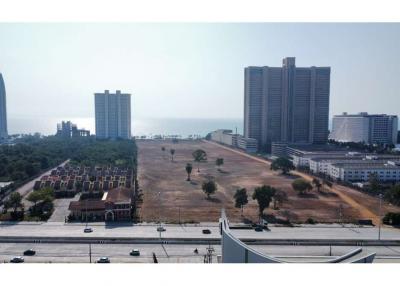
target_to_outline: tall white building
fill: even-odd
[[[332,131],[329,137],[331,139],[342,142],[362,142],[370,144],[375,144],[379,143],[386,144],[396,144],[397,140],[398,120],[397,116],[382,114],[370,115],[364,111],[358,114],[350,114],[344,113],[341,115],[334,116],[332,124]]]
[[[8,137],[7,122],[6,102],[6,95],[5,86],[2,75],[0,72],[0,139],[5,139]]]
[[[123,93],[118,89],[115,94],[108,92],[110,91],[106,89],[104,93],[95,93],[95,118],[96,138],[116,138],[131,139],[131,94]]]

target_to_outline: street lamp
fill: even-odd
[[[161,192],[158,192],[158,196],[159,202],[158,206],[159,212],[159,228],[158,226],[157,231],[159,232],[159,236],[161,240],[161,234],[162,230],[161,223]]]
[[[378,212],[379,220],[378,235],[378,240],[380,240],[381,236],[381,219],[382,221],[381,217],[382,201],[382,194],[379,194],[379,214]]]

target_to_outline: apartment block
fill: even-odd
[[[323,144],[327,142],[328,136],[329,105],[330,87],[330,67],[296,67],[294,57],[283,58],[283,67],[271,67],[267,66],[259,67],[252,66],[245,68],[244,109],[244,137],[256,139],[260,148],[269,151],[273,142],[305,143],[312,144]]]
[[[115,138],[131,139],[131,94],[122,93],[118,89],[115,94],[108,92],[110,91],[106,89],[104,93],[95,93],[95,119],[96,137],[104,139],[108,138],[117,139]]]

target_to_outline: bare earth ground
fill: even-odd
[[[139,183],[144,195],[144,201],[139,212],[143,221],[156,221],[179,222],[217,221],[220,215],[221,208],[225,208],[231,221],[241,221],[240,210],[235,208],[233,196],[236,189],[244,187],[248,190],[249,198],[249,204],[245,207],[244,217],[257,221],[257,203],[250,198],[255,187],[265,184],[278,188],[287,193],[288,199],[279,210],[273,210],[271,207],[265,211],[284,218],[289,214],[290,221],[305,221],[308,217],[321,222],[330,222],[339,220],[341,208],[343,220],[361,219],[371,219],[377,222],[378,203],[377,199],[348,188],[336,185],[330,190],[326,190],[325,194],[314,193],[311,197],[300,197],[291,187],[291,183],[297,176],[308,176],[301,173],[294,172],[292,176],[284,176],[269,169],[269,162],[215,143],[196,141],[181,141],[175,144],[169,141],[160,141],[137,141],[139,152],[138,156],[139,164]],[[207,200],[205,195],[201,189],[202,182],[211,177],[215,179],[218,186],[218,190],[211,200]],[[208,156],[208,162],[200,164],[200,172],[197,172],[197,164],[193,162],[192,152],[197,149],[202,149],[206,151]],[[193,163],[192,182],[186,181],[185,165],[189,162]],[[217,157],[224,157],[224,164],[219,172],[215,163]],[[389,209],[394,210],[399,208],[384,206],[382,213]],[[171,148],[176,150],[173,162],[170,153]],[[162,145],[167,148],[164,153],[161,149]]]

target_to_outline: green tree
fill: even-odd
[[[386,191],[385,198],[387,200],[391,203],[395,205],[400,205],[400,184],[396,184],[394,187],[393,185],[387,193]]]
[[[196,149],[192,154],[194,161],[198,163],[198,172],[200,172],[199,164],[202,162],[208,161],[207,160],[207,155],[205,151],[201,149]]]
[[[217,190],[217,186],[215,182],[211,180],[207,181],[202,183],[202,189],[207,196],[207,199],[210,199],[210,195],[215,193]]]
[[[368,180],[369,184],[369,188],[372,193],[379,193],[381,186],[378,179],[378,175],[375,173],[371,173]]]
[[[312,186],[309,182],[304,179],[300,178],[295,180],[292,183],[292,188],[296,191],[300,193],[298,194],[303,194],[308,191],[312,190],[313,187]]]
[[[25,167],[25,173],[29,176],[27,177],[31,177],[37,174],[38,172],[39,174],[40,169],[38,168],[36,164],[34,164],[28,163]]]
[[[295,168],[291,160],[288,159],[283,157],[279,157],[272,162],[271,167],[270,165],[271,170],[281,170],[282,172],[282,174],[288,174],[290,171],[295,169]]]
[[[170,149],[171,159],[172,162],[174,159],[175,149]]]
[[[34,208],[36,209],[37,202],[41,201],[42,197],[40,191],[40,190],[36,191],[33,191],[28,195],[26,199],[34,204]]]
[[[256,187],[254,191],[252,196],[253,200],[257,200],[258,205],[259,209],[259,216],[262,217],[264,210],[269,207],[273,197],[275,194],[277,190],[276,189],[272,187],[267,185],[262,185],[264,186]]]
[[[234,195],[235,201],[235,207],[241,209],[241,216],[243,216],[243,210],[244,206],[248,203],[248,196],[246,188],[240,188],[242,189],[237,189]]]
[[[284,202],[288,200],[288,196],[287,196],[286,192],[279,190],[278,189],[275,193],[273,198],[274,202],[274,209],[277,209],[279,204],[280,208],[282,206]]]
[[[218,168],[218,170],[220,170],[220,166],[224,164],[224,159],[222,158],[217,158],[216,160],[216,164]]]
[[[190,181],[191,180],[190,175],[192,171],[192,165],[191,163],[187,163],[185,169],[187,173],[187,181]]]
[[[22,197],[20,193],[16,192],[12,192],[9,197],[5,203],[6,206],[7,204],[7,208],[11,208],[13,209],[13,213],[17,213],[16,212],[18,209],[23,207],[22,201]]]
[[[322,185],[319,179],[315,178],[312,180],[312,184],[313,184],[316,189],[317,187],[317,191],[320,192]]]

